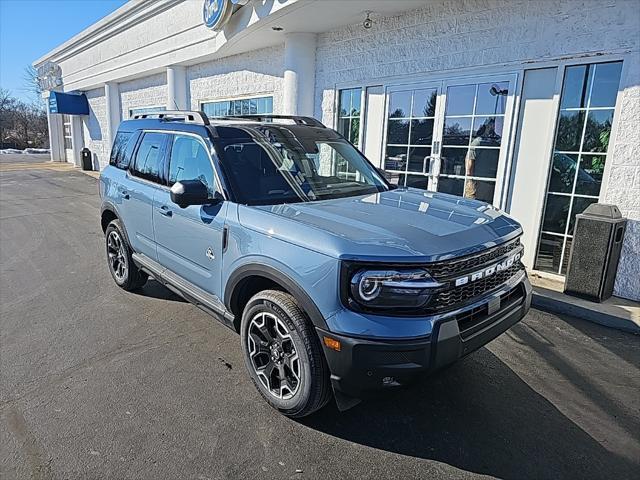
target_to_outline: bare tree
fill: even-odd
[[[42,103],[27,103],[13,97],[9,91],[5,89],[0,89],[0,142],[3,148],[9,146],[17,148],[40,147],[45,147],[49,144],[48,135],[47,114]]]
[[[7,142],[7,134],[13,123],[14,112],[16,100],[11,94],[9,90],[0,87],[0,144]]]
[[[44,100],[42,96],[43,91],[38,80],[38,73],[35,67],[29,65],[24,68],[23,76],[24,84],[23,90],[31,96],[35,97],[34,99],[36,103],[44,104]]]

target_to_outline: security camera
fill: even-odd
[[[366,12],[366,19],[363,21],[363,25],[362,23],[364,29],[368,29],[372,28],[374,22],[370,17],[371,12]]]

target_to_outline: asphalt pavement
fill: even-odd
[[[5,479],[232,479],[480,478],[485,476],[512,479],[582,478],[638,479],[640,451],[640,337],[576,319],[533,311],[519,324],[487,346],[452,367],[407,390],[364,403],[342,414],[332,404],[312,417],[298,421],[285,418],[267,406],[255,390],[244,368],[238,336],[152,280],[140,293],[126,293],[115,286],[106,265],[96,180],[78,172],[30,169],[0,172],[0,478]]]

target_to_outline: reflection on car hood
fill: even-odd
[[[521,226],[504,213],[485,203],[444,194],[408,188],[404,188],[376,194],[313,202],[269,206],[241,207],[239,211],[240,221],[245,227],[339,258],[396,261],[436,261],[477,252],[504,242],[521,234]]]

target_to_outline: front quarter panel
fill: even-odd
[[[237,205],[234,212],[230,211],[228,218],[228,246],[224,255],[222,276],[225,287],[224,296],[226,304],[231,294],[233,280],[239,270],[251,270],[250,266],[265,267],[267,271],[277,272],[298,287],[301,293],[306,294],[313,303],[324,320],[336,313],[341,307],[337,285],[339,277],[339,261],[335,258],[330,257],[284,241],[269,235],[263,234],[244,227],[237,221]]]

